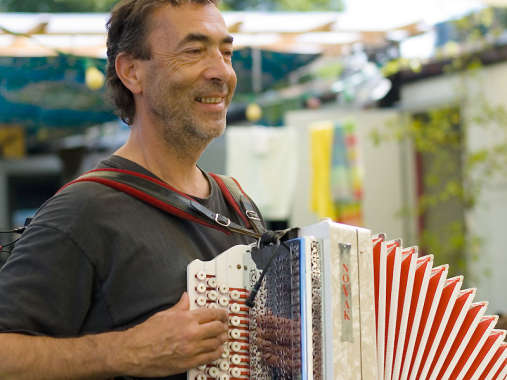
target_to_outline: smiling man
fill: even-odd
[[[14,379],[151,378],[186,379],[185,370],[220,358],[227,335],[227,317],[224,311],[214,309],[190,310],[186,289],[186,265],[194,259],[209,260],[233,245],[251,243],[254,239],[238,234],[230,234],[166,213],[122,192],[95,182],[79,182],[65,188],[43,205],[23,235],[0,274],[0,378]],[[126,0],[117,4],[108,23],[108,63],[107,82],[121,118],[131,126],[130,138],[115,154],[100,163],[99,168],[132,171],[170,185],[177,191],[191,197],[205,207],[226,216],[235,223],[242,224],[242,219],[227,202],[214,178],[197,167],[197,160],[210,141],[224,132],[227,112],[236,84],[236,77],[231,65],[232,39],[214,1]]]

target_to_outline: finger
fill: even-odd
[[[185,292],[184,292],[177,303],[173,306],[173,309],[188,310],[189,308],[189,298],[187,293]]]
[[[195,314],[199,323],[202,324],[213,321],[218,321],[227,322],[228,318],[226,310],[220,309],[211,309],[204,308],[192,310],[192,313]]]
[[[220,335],[220,336],[203,340],[196,346],[196,349],[195,353],[197,354],[208,353],[213,352],[220,349],[223,353],[224,345],[225,341],[226,343],[226,339],[224,339],[224,336]]]
[[[192,361],[193,363],[190,368],[194,368],[200,365],[207,364],[208,364],[220,358],[221,358],[223,351],[223,347],[218,347],[216,350],[208,352],[204,352],[195,356]]]
[[[220,321],[211,321],[213,322],[208,322],[204,324],[199,325],[199,330],[196,335],[199,339],[203,339],[214,338],[223,334],[227,334],[228,327],[226,324]]]

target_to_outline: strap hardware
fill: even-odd
[[[215,219],[214,219],[216,223],[224,227],[228,227],[231,223],[230,219],[220,214],[216,213],[215,215]]]
[[[96,169],[82,175],[78,178],[62,187],[60,191],[76,182],[89,181],[100,183],[126,193],[142,200],[169,213],[177,216],[208,227],[214,228],[226,233],[234,232],[260,239],[262,229],[256,225],[263,225],[256,220],[251,218],[254,231],[235,223],[225,216],[208,209],[187,195],[179,192],[168,185],[150,177],[131,171],[119,169]],[[260,218],[255,211],[246,216],[246,212],[242,213],[238,205],[234,208],[235,201],[228,188],[223,183],[223,189],[218,179],[214,177],[219,185],[227,201],[248,225],[248,217]],[[245,210],[252,210],[253,206],[249,203]],[[233,182],[233,190],[238,187],[237,183]],[[242,197],[242,202],[248,199]]]
[[[261,220],[258,215],[254,210],[246,210],[246,214],[249,219],[252,220],[260,221]]]

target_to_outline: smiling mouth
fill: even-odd
[[[197,97],[196,100],[197,101],[204,104],[218,104],[222,102],[223,102],[224,98],[220,97]]]

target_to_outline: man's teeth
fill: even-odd
[[[217,104],[222,102],[222,98],[215,98],[207,97],[209,98],[198,97],[197,100],[198,101],[202,103],[211,104]]]

